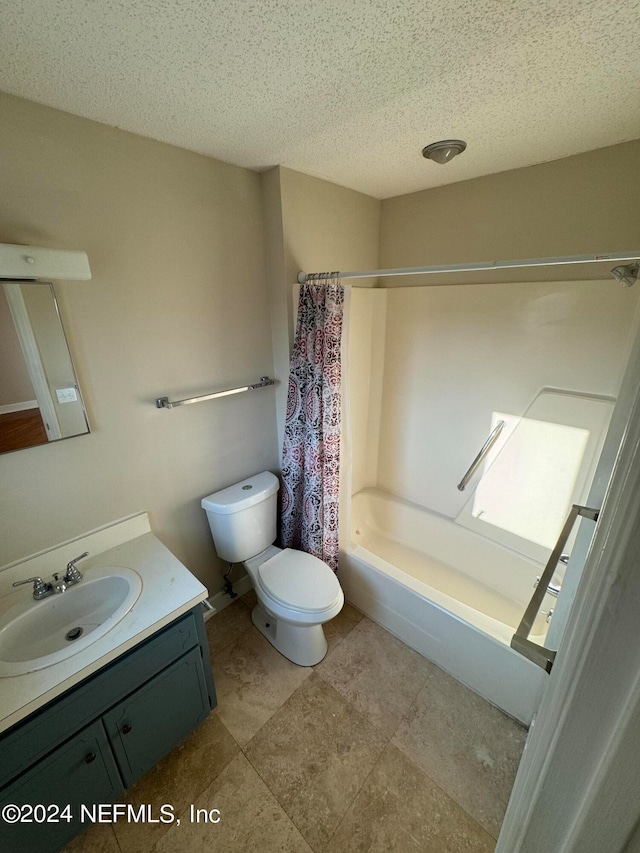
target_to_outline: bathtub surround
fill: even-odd
[[[367,333],[378,351],[378,373],[362,376],[362,357],[357,353],[359,375],[352,378],[351,388],[368,382],[375,400],[368,404],[375,408],[379,397],[379,440],[377,458],[372,459],[366,440],[370,419],[359,414],[353,439],[354,467],[363,472],[362,453],[369,457],[367,477],[360,476],[358,486],[376,486],[453,519],[473,497],[479,474],[462,493],[455,487],[491,430],[494,411],[522,417],[543,387],[586,392],[615,398],[624,369],[640,292],[620,287],[613,279],[599,281],[469,285],[394,289],[385,292],[383,338],[373,324]],[[352,317],[361,326],[374,308],[364,305],[373,298],[379,307],[380,297],[360,288],[352,292]]]
[[[303,550],[326,562],[334,571],[338,570],[341,418],[341,348],[344,290],[338,279],[330,273],[314,282],[303,285],[300,289],[296,334],[291,359],[282,465],[282,481],[281,502],[282,509],[281,532],[283,547]]]

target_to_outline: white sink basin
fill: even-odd
[[[63,594],[55,594],[36,602],[31,595],[26,600],[24,591],[10,595],[21,600],[4,612],[0,618],[0,677],[20,675],[54,665],[79,652],[102,637],[121,621],[137,601],[142,589],[142,580],[138,573],[128,568],[89,568],[79,583],[69,587]]]

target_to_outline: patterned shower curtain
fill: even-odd
[[[281,496],[283,546],[304,550],[326,562],[336,572],[338,567],[338,537],[341,407],[341,339],[344,297],[344,290],[337,273],[324,273],[313,282],[302,285],[300,291],[296,334],[291,358],[282,465],[283,486]]]

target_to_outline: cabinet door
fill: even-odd
[[[30,819],[11,824],[0,820],[0,851],[15,853],[47,853],[58,850],[91,823],[87,816],[82,822],[81,805],[110,802],[118,798],[124,791],[101,721],[97,721],[77,734],[3,789],[0,795],[0,809],[10,803],[22,808],[22,817]],[[56,810],[62,811],[66,805],[70,806],[62,820]]]
[[[210,711],[209,701],[204,674],[200,648],[198,646],[164,670],[104,715],[103,719],[125,786],[129,787],[190,732],[196,725],[206,719]]]

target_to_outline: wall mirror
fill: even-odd
[[[0,283],[0,453],[41,445],[90,432],[89,425],[63,327],[53,286],[47,283],[29,283],[8,281]]]

